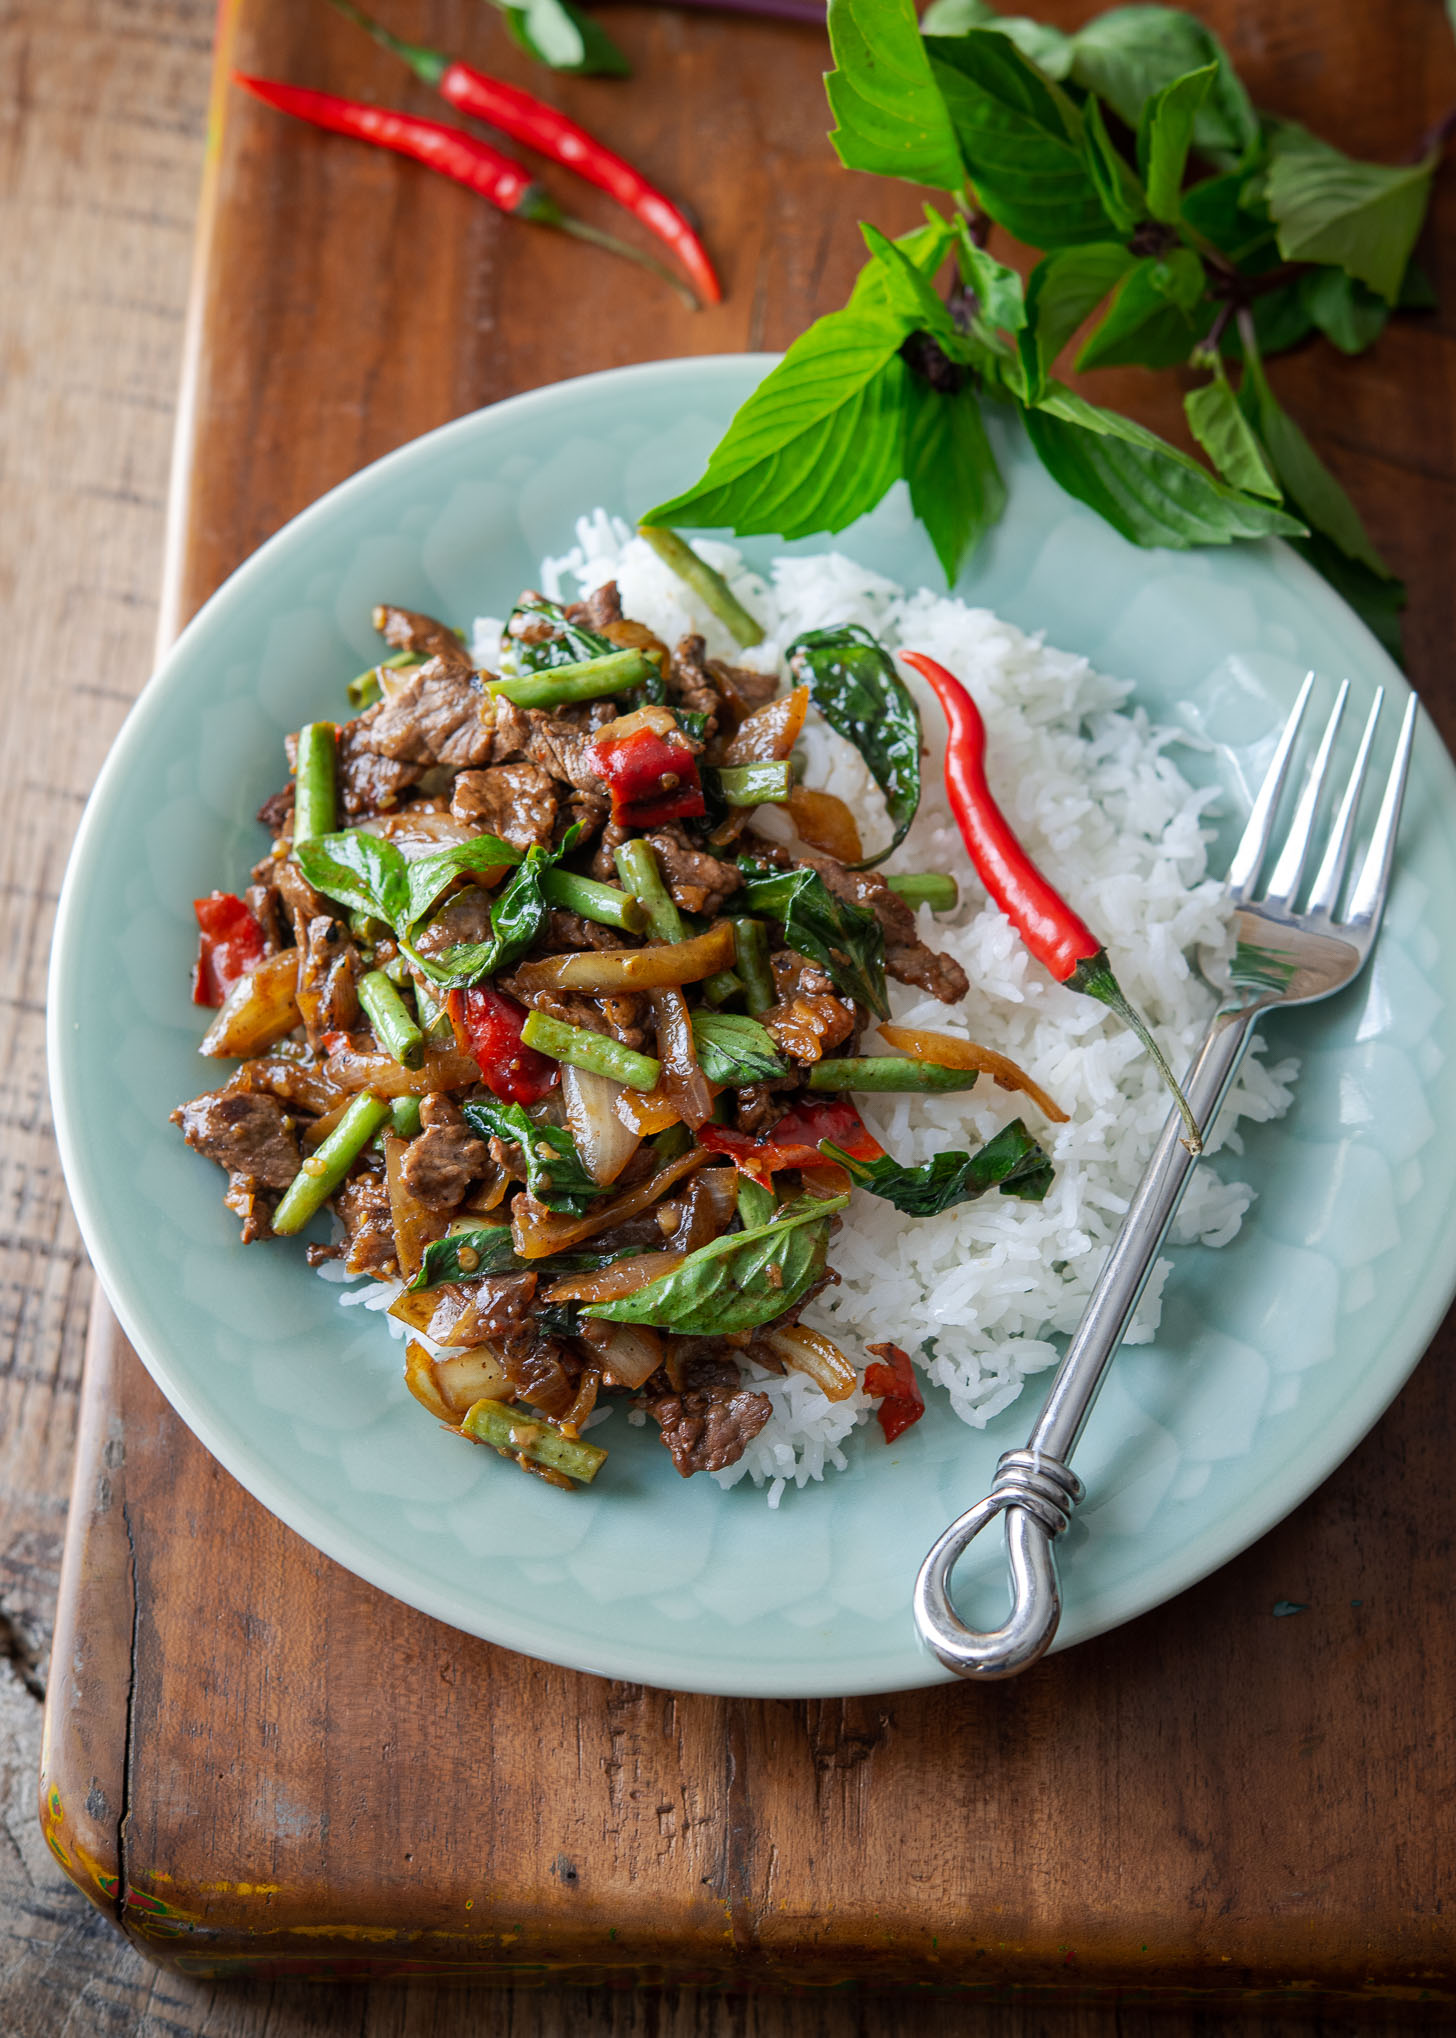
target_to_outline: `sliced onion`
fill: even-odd
[[[635,1216],[650,1207],[676,1183],[711,1158],[705,1149],[695,1148],[665,1166],[646,1181],[577,1218],[545,1209],[527,1194],[518,1194],[511,1205],[513,1245],[519,1258],[538,1258],[563,1250]]]
[[[608,723],[593,732],[592,741],[594,745],[619,741],[645,729],[656,735],[665,736],[678,732],[678,723],[671,710],[662,705],[648,704]]]
[[[579,1335],[595,1352],[606,1376],[615,1384],[634,1389],[640,1388],[663,1363],[664,1347],[660,1335],[650,1327],[603,1323],[588,1319],[580,1327]]]
[[[331,1112],[342,1097],[340,1090],[328,1077],[323,1065],[295,1057],[290,1051],[249,1059],[233,1078],[235,1086],[253,1091],[265,1091],[283,1100],[320,1114]],[[352,1101],[348,1093],[343,1093],[343,1102]]]
[[[429,1412],[442,1422],[453,1426],[459,1419],[441,1392],[436,1380],[434,1364],[427,1350],[415,1339],[407,1341],[404,1375],[408,1390]]]
[[[457,1421],[479,1400],[510,1400],[514,1396],[515,1386],[491,1347],[483,1343],[434,1362],[432,1368],[436,1387]]]
[[[353,1096],[345,1096],[332,1104],[323,1114],[313,1121],[301,1135],[301,1143],[305,1151],[312,1152],[327,1138],[354,1103]]]
[[[409,1281],[419,1272],[425,1247],[444,1233],[448,1223],[445,1216],[429,1208],[418,1199],[408,1185],[404,1172],[403,1161],[410,1141],[388,1133],[384,1141],[388,1195],[396,1243],[396,1253],[401,1273]]]
[[[720,1231],[726,1228],[736,1213],[738,1172],[732,1165],[706,1168],[698,1178],[700,1186],[712,1198],[717,1226]]]
[[[660,1082],[651,1092],[635,1092],[625,1086],[615,1103],[615,1110],[625,1125],[642,1137],[652,1136],[681,1122],[678,1106],[668,1098],[664,1085]]]
[[[438,1290],[428,1290],[415,1293],[405,1290],[389,1307],[388,1314],[409,1328],[428,1333],[439,1299]]]
[[[652,991],[649,1000],[655,1021],[657,1050],[662,1070],[661,1086],[669,1100],[676,1106],[681,1120],[695,1131],[711,1118],[714,1098],[697,1060],[689,1011],[681,990],[674,987]]]
[[[736,950],[732,924],[722,920],[699,936],[677,943],[654,944],[634,950],[587,951],[522,965],[512,977],[512,988],[525,998],[541,991],[562,989],[588,993],[617,994],[701,981],[732,963]]]
[[[597,1184],[606,1185],[616,1180],[637,1148],[642,1135],[628,1126],[615,1107],[625,1086],[600,1075],[563,1064],[561,1072],[561,1090],[566,1119],[584,1166]]]
[[[802,729],[809,702],[809,687],[801,686],[757,709],[740,724],[724,755],[724,763],[730,766],[757,761],[781,761],[789,757]]]
[[[994,1050],[965,1039],[935,1031],[882,1023],[880,1033],[890,1046],[912,1058],[958,1069],[975,1070],[991,1075],[998,1088],[1026,1094],[1055,1123],[1067,1122],[1068,1116],[1018,1064]]]
[[[326,1066],[327,1079],[340,1090],[353,1091],[367,1089],[382,1097],[447,1091],[472,1086],[480,1081],[480,1070],[472,1058],[455,1050],[426,1047],[420,1068],[408,1070],[385,1053],[357,1052],[351,1046],[329,1056]]]
[[[552,1302],[572,1300],[590,1303],[603,1303],[621,1299],[678,1267],[687,1255],[659,1250],[616,1261],[606,1267],[564,1277],[545,1291],[545,1299]]]
[[[798,837],[812,848],[828,853],[846,864],[857,863],[863,856],[862,840],[853,812],[838,796],[796,784],[789,793],[787,814]]]
[[[800,1324],[784,1329],[771,1329],[760,1334],[763,1341],[786,1366],[813,1379],[829,1401],[841,1401],[853,1393],[858,1383],[854,1367],[834,1343],[821,1333]]]
[[[296,994],[300,951],[291,947],[263,960],[235,985],[201,1040],[198,1052],[210,1056],[246,1059],[262,1054],[301,1023]]]

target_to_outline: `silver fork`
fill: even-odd
[[[1037,1661],[1054,1638],[1061,1609],[1054,1545],[1085,1493],[1069,1462],[1112,1358],[1126,1332],[1197,1159],[1184,1142],[1177,1112],[1166,1123],[1025,1448],[1002,1455],[990,1494],[952,1524],[929,1551],[917,1579],[913,1607],[919,1637],[947,1668],[968,1679],[1009,1678]],[[1306,677],[1254,805],[1226,878],[1236,947],[1229,971],[1233,1000],[1216,1014],[1184,1086],[1204,1136],[1211,1130],[1260,1016],[1275,1007],[1313,1003],[1353,982],[1370,954],[1385,906],[1417,714],[1415,696],[1408,704],[1371,837],[1342,916],[1338,912],[1383,695],[1377,692],[1303,911],[1294,909],[1315,844],[1316,824],[1348,695],[1342,683],[1261,897],[1254,892],[1272,848],[1277,814],[1315,678]],[[950,1602],[950,1575],[969,1543],[998,1513],[1003,1515],[1012,1590],[1011,1614],[1001,1627],[985,1633],[966,1626]]]

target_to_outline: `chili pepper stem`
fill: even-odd
[[[1175,1101],[1186,1128],[1183,1144],[1196,1157],[1203,1151],[1202,1133],[1184,1092],[1146,1022],[1127,999],[1112,971],[1106,949],[1102,949],[1078,964],[1065,981],[1070,988],[1096,999],[1114,1013],[1138,1038],[1156,1065]]]
[[[553,201],[548,201],[547,209],[535,208],[523,215],[604,250],[633,261],[669,285],[690,310],[696,311],[701,308],[695,295],[670,271],[645,252],[556,208]]]
[[[331,4],[342,14],[366,32],[377,44],[402,60],[427,85],[437,87],[449,67],[450,59],[442,53],[426,46],[409,43],[394,34],[366,13],[351,0],[331,0]]]

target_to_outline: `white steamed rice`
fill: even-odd
[[[1056,1181],[1041,1205],[992,1195],[934,1218],[910,1219],[868,1193],[856,1193],[831,1249],[839,1280],[806,1315],[861,1364],[865,1344],[891,1338],[906,1347],[963,1421],[982,1428],[1059,1356],[1053,1338],[1074,1328],[1169,1106],[1158,1073],[1135,1039],[1096,1003],[1053,982],[980,889],[946,805],[940,768],[944,721],[929,691],[909,670],[929,743],[922,806],[893,867],[955,874],[963,902],[952,916],[920,915],[922,938],[961,962],[973,987],[961,1007],[947,1007],[912,987],[889,985],[893,1019],[979,1039],[1016,1059],[1072,1115],[1065,1126],[1044,1125],[1026,1099],[984,1085],[961,1095],[857,1099],[867,1126],[899,1161],[912,1166],[945,1149],[972,1150],[1020,1114],[1052,1155]],[[1191,788],[1168,753],[1187,736],[1121,707],[1130,689],[980,609],[924,589],[912,594],[838,553],[776,560],[767,583],[729,545],[699,540],[699,549],[766,629],[765,642],[743,654],[645,543],[601,509],[579,521],[574,550],[542,565],[543,592],[567,600],[615,577],[626,613],[672,644],[689,629],[704,634],[710,653],[769,671],[803,629],[862,622],[892,649],[903,642],[940,660],[971,687],[987,723],[997,797],[1040,867],[1108,943],[1125,992],[1151,1021],[1172,1066],[1187,1066],[1215,1003],[1189,958],[1226,938],[1219,885],[1207,878],[1203,815],[1214,795]],[[846,1467],[845,1442],[876,1406],[865,1394],[831,1405],[803,1375],[755,1379],[773,1402],[773,1416],[736,1465],[715,1476],[724,1488],[750,1478],[776,1507],[784,1489]],[[889,839],[879,795],[857,751],[811,714],[804,738],[808,783],[838,794],[857,814],[869,850]],[[1236,1234],[1255,1192],[1206,1164],[1193,1174],[1172,1239],[1220,1247]],[[1239,1120],[1268,1121],[1287,1109],[1296,1064],[1266,1065],[1256,1038],[1210,1145],[1237,1153]],[[1170,1263],[1159,1261],[1129,1338],[1152,1338]],[[502,623],[482,617],[472,639],[476,663],[494,669]],[[367,1281],[340,1298],[383,1309],[398,1290]],[[758,825],[791,839],[783,818],[764,808]]]

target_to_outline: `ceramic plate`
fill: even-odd
[[[258,1499],[333,1559],[433,1616],[517,1650],[605,1675],[731,1695],[835,1695],[927,1685],[943,1675],[915,1644],[907,1608],[918,1561],[945,1523],[986,1490],[999,1452],[1024,1440],[1039,1385],[979,1433],[937,1409],[892,1448],[860,1435],[850,1470],[767,1506],[760,1490],[678,1479],[651,1428],[612,1423],[609,1474],[591,1491],[561,1494],[442,1432],[405,1394],[399,1348],[376,1317],[344,1310],[293,1249],[240,1246],[213,1170],[185,1148],[167,1113],[209,1080],[194,1051],[205,1021],[187,999],[195,894],[233,886],[264,846],[254,809],[279,783],[282,735],[343,707],[343,682],[377,654],[369,610],[382,597],[458,620],[506,611],[543,556],[570,547],[575,516],[598,503],[628,515],[686,486],[769,360],[722,356],[613,371],[521,396],[434,432],[340,486],[262,547],[188,627],[129,717],[85,813],[61,901],[50,990],[51,1078],[64,1168],[87,1245],[126,1332],[184,1421]],[[1439,1046],[1441,1019],[1456,992],[1456,785],[1444,749],[1422,726],[1387,925],[1370,971],[1336,1003],[1272,1023],[1274,1053],[1298,1052],[1305,1068],[1288,1118],[1250,1133],[1239,1168],[1260,1197],[1232,1247],[1178,1251],[1157,1341],[1119,1356],[1076,1458],[1090,1494],[1065,1543],[1063,1647],[1101,1632],[1176,1593],[1253,1541],[1322,1480],[1376,1420],[1426,1347],[1451,1294],[1456,1182],[1456,1073]],[[1011,491],[1007,515],[965,575],[960,592],[1127,679],[1155,715],[1189,702],[1239,805],[1306,666],[1351,679],[1360,705],[1382,681],[1403,701],[1407,688],[1377,645],[1321,580],[1278,544],[1185,554],[1138,551],[1062,493],[1009,434],[998,443]],[[899,490],[837,544],[902,582],[937,584],[933,557]],[[994,1618],[998,1538],[987,1537],[961,1568],[967,1612]],[[751,541],[754,561],[804,547]]]

